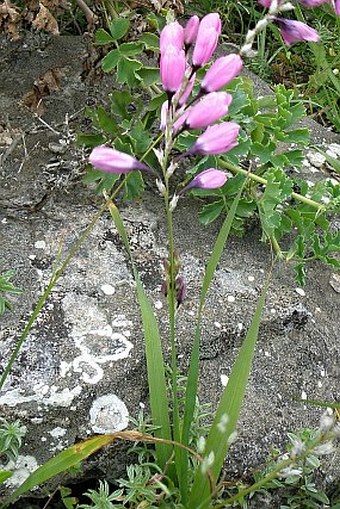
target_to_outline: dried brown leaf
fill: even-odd
[[[43,98],[49,95],[60,88],[61,79],[63,75],[62,71],[58,68],[48,70],[45,74],[37,78],[34,82],[32,90],[27,93],[23,98],[24,104],[33,112],[41,116],[45,111],[45,107],[43,102]]]
[[[10,0],[6,0],[0,4],[0,30],[7,34],[16,41],[19,37],[19,25],[21,18],[21,14],[18,8],[13,5]]]
[[[57,21],[51,13],[47,7],[46,8],[41,2],[39,5],[39,10],[35,18],[32,22],[32,25],[36,28],[40,30],[44,30],[53,34],[54,35],[59,35],[59,30]]]

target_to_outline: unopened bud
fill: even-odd
[[[295,7],[292,3],[288,2],[287,2],[283,4],[283,5],[279,7],[279,11],[281,12],[285,12],[290,11],[295,9]]]
[[[158,149],[154,148],[153,151],[155,154],[159,163],[161,166],[163,165],[164,153],[162,149]]]
[[[169,208],[171,212],[176,208],[179,198],[179,196],[175,194],[174,194],[169,204]]]
[[[171,177],[175,171],[178,166],[178,163],[176,163],[172,162],[169,166],[166,172],[167,177],[170,178],[171,178]]]
[[[160,179],[156,179],[156,185],[161,195],[164,196],[166,195],[166,188],[164,184]]]

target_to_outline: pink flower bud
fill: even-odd
[[[184,50],[178,51],[173,45],[169,45],[161,56],[160,63],[160,74],[162,83],[165,91],[173,93],[180,89],[184,77],[186,64]]]
[[[306,7],[309,8],[313,8],[318,6],[322,4],[323,3],[328,3],[328,0],[300,0],[300,3]]]
[[[127,173],[132,170],[148,170],[147,166],[140,162],[130,155],[116,150],[110,147],[102,145],[93,149],[89,157],[89,160],[92,165],[99,170],[118,174],[123,173]]]
[[[258,3],[263,6],[263,7],[268,8],[271,6],[272,0],[258,0]]]
[[[200,21],[197,15],[193,15],[188,21],[184,29],[184,41],[185,45],[187,48],[189,47],[195,42],[197,35]]]
[[[225,92],[212,92],[199,101],[196,105],[192,107],[189,111],[185,122],[188,127],[194,129],[200,129],[205,128],[225,116],[228,112],[228,108],[232,100],[232,96]]]
[[[184,189],[186,190],[191,188],[210,189],[217,189],[223,186],[227,180],[227,176],[225,172],[212,168],[205,170],[198,174],[194,178]]]
[[[221,32],[221,21],[219,15],[216,13],[210,13],[203,18],[200,22],[192,59],[194,67],[200,67],[204,65],[208,62],[217,46],[218,38]]]
[[[195,143],[187,153],[188,154],[200,154],[204,155],[213,154],[222,154],[230,150],[239,143],[236,140],[239,133],[240,126],[238,124],[231,122],[223,122],[223,123],[208,127],[204,133],[199,136]]]
[[[277,17],[276,22],[280,29],[281,34],[286,44],[290,45],[296,42],[307,41],[317,42],[321,39],[318,34],[314,29],[303,23],[299,21],[286,19],[282,17]]]
[[[182,26],[176,21],[166,25],[161,32],[160,37],[160,48],[161,54],[166,50],[169,45],[174,46],[178,51],[182,50],[184,42],[184,30]]]
[[[201,85],[201,89],[206,93],[211,92],[218,90],[229,83],[231,81],[239,74],[243,66],[243,62],[240,56],[236,54],[230,54],[230,55],[217,59],[214,63],[209,69],[205,75]]]
[[[179,113],[183,112],[177,119],[174,123],[173,126],[173,132],[176,133],[183,127],[188,116],[189,112],[189,110],[184,111],[184,108],[182,108],[176,113],[181,114]]]
[[[339,17],[340,15],[340,0],[335,0],[334,7],[335,12]]]

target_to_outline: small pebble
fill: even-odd
[[[325,162],[326,160],[325,156],[324,156],[318,152],[312,151],[310,151],[306,156],[311,164],[314,166],[318,168],[321,168]]]
[[[6,224],[7,222],[7,218],[6,217],[2,219],[1,222],[2,224]]]
[[[224,388],[226,386],[229,380],[229,377],[226,375],[222,374],[220,375],[221,381],[221,382]]]
[[[275,308],[271,308],[270,312],[273,314],[277,313],[276,312],[276,309]]]
[[[40,249],[44,250],[46,248],[46,244],[44,240],[39,240],[41,241],[36,241],[34,245],[34,246],[36,249]]]
[[[227,301],[231,303],[235,302],[235,297],[231,295],[230,294],[227,298]]]
[[[219,322],[214,322],[214,326],[219,329],[221,329],[222,326],[221,325]]]
[[[237,326],[240,332],[241,331],[243,330],[243,323],[238,323]]]
[[[115,293],[115,289],[112,285],[108,284],[105,284],[101,286],[101,290],[102,290],[104,294],[109,296],[114,294]]]
[[[340,293],[340,274],[333,273],[329,281],[330,286],[331,286],[336,293]]]
[[[255,279],[255,277],[253,276],[248,276],[248,280],[249,282],[253,282]]]
[[[305,291],[301,288],[295,288],[296,294],[297,292],[300,296],[304,296],[306,295]]]
[[[32,254],[28,256],[29,259],[33,261],[34,260],[36,259],[36,255]]]
[[[307,395],[305,391],[303,390],[301,394],[301,399],[303,400],[307,400]]]
[[[325,377],[325,371],[323,368],[320,372],[321,377]]]
[[[154,307],[158,310],[162,309],[163,307],[163,303],[159,300],[154,303]]]

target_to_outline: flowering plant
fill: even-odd
[[[301,22],[285,19],[282,14],[294,8],[289,2],[273,0],[270,4],[262,2],[270,11],[249,33],[239,53],[220,57],[205,70],[216,48],[222,27],[218,13],[210,13],[201,20],[196,16],[191,17],[184,28],[173,20],[164,27],[160,35],[160,78],[164,91],[158,98],[160,113],[160,135],[152,143],[140,124],[134,126],[134,152],[118,138],[115,148],[101,142],[106,140],[100,134],[89,158],[98,178],[103,172],[113,177],[101,190],[107,191],[124,175],[111,197],[106,194],[106,202],[88,229],[86,235],[108,207],[129,256],[135,280],[144,333],[152,423],[155,428],[153,436],[136,432],[116,433],[111,436],[95,437],[61,453],[31,475],[13,495],[11,499],[83,459],[92,452],[118,438],[155,442],[156,461],[160,472],[158,480],[165,486],[175,486],[180,494],[180,506],[189,509],[207,509],[220,492],[219,477],[229,446],[235,438],[237,423],[251,367],[269,280],[263,286],[252,321],[223,393],[208,434],[191,443],[192,425],[197,404],[201,325],[205,301],[218,263],[241,206],[245,207],[241,200],[245,189],[255,183],[266,189],[253,200],[258,208],[264,234],[271,242],[276,256],[283,257],[278,241],[283,231],[289,230],[295,220],[306,242],[316,232],[305,227],[326,212],[326,206],[310,197],[293,191],[292,183],[277,162],[291,163],[288,155],[276,154],[272,142],[275,137],[288,142],[298,136],[305,141],[304,129],[287,130],[301,114],[300,106],[291,104],[291,97],[281,88],[276,89],[275,104],[279,113],[276,118],[256,110],[255,103],[249,102],[237,78],[243,66],[243,59],[251,55],[256,34],[269,23],[276,23],[287,45],[302,40],[318,41],[318,34]],[[227,213],[206,266],[199,302],[196,327],[191,350],[183,408],[179,401],[178,370],[176,344],[176,312],[187,296],[185,278],[180,272],[180,257],[176,248],[173,233],[173,220],[178,202],[189,191],[209,193],[227,203],[222,191],[232,180],[225,169],[236,173],[236,186],[225,209]],[[171,395],[167,390],[162,344],[157,321],[136,269],[124,224],[113,198],[126,185],[130,198],[133,193],[127,186],[128,181],[141,182],[140,171],[152,178],[164,201],[168,230],[168,255],[164,262],[164,278],[162,289],[168,300],[171,352]],[[124,67],[128,82],[133,83],[141,67],[130,59],[137,46],[126,46],[120,52],[117,48],[108,54],[104,63],[107,69],[116,67],[121,74]],[[72,256],[73,250],[52,278],[16,348],[17,355],[33,321]],[[278,464],[274,472],[276,476],[296,475],[297,470],[292,468],[298,454],[302,456],[307,453],[301,447]],[[173,184],[183,162],[195,160],[196,156],[203,156],[204,164],[180,184]],[[315,254],[334,264],[338,262],[328,254],[337,249],[335,236],[328,234],[323,245],[314,241]],[[256,173],[236,165],[238,156],[248,153],[250,142],[261,163]],[[331,449],[329,431],[335,436],[333,419],[330,427],[313,440],[311,448],[321,455]],[[291,223],[283,222],[278,205],[291,198],[299,201],[303,208],[290,211]],[[240,127],[246,115],[244,109],[250,109],[258,121],[249,128],[251,140],[248,144],[246,129]],[[113,135],[116,127],[109,116],[101,109],[97,120]],[[113,101],[115,109],[127,120],[126,96],[119,95],[120,101]],[[112,39],[121,37],[126,28],[120,19],[114,30],[111,26]],[[299,242],[287,256],[305,255]],[[12,357],[1,380],[3,384],[15,357]],[[107,34],[100,32],[99,40],[107,42]],[[244,495],[242,493],[229,499],[230,504]],[[233,107],[236,118],[226,119]],[[323,192],[333,193],[332,186],[325,186]],[[143,44],[152,45],[155,41],[149,38]],[[126,60],[133,66],[126,72]],[[222,501],[214,507],[224,507]],[[241,97],[241,105],[234,107]]]

